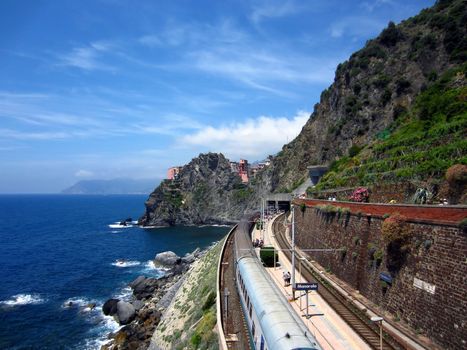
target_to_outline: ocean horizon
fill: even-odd
[[[140,275],[162,277],[165,271],[155,268],[151,261],[157,253],[170,250],[181,256],[198,248],[204,248],[221,239],[228,231],[229,227],[177,227],[146,229],[138,227],[135,222],[144,211],[144,205],[147,195],[77,195],[55,194],[0,194],[0,238],[2,243],[0,247],[0,344],[0,349],[98,349],[106,341],[108,333],[115,331],[120,327],[113,319],[102,314],[101,307],[106,300],[113,297],[127,300],[131,299],[131,289],[126,285]],[[119,227],[118,222],[132,217],[133,223],[126,227]]]

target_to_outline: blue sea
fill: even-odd
[[[135,221],[144,211],[144,202],[148,196],[141,195],[101,196],[47,195],[0,195],[0,349],[99,349],[109,332],[119,329],[118,324],[110,317],[103,316],[101,309],[104,302],[111,297],[130,299],[131,291],[126,285],[138,276],[162,276],[164,272],[155,268],[151,261],[157,253],[168,250],[183,255],[199,247],[204,248],[221,239],[228,231],[229,227],[182,227],[143,229],[136,226],[121,228],[109,227],[131,216]],[[93,302],[98,306],[92,310],[86,306]]]

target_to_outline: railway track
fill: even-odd
[[[250,335],[248,331],[248,327],[245,320],[235,282],[235,263],[233,250],[235,229],[228,235],[221,257],[221,271],[219,283],[219,297],[221,301],[221,306],[220,310],[222,319],[222,330],[225,336],[227,344],[227,349],[232,350],[251,350],[251,342]]]
[[[302,265],[302,273],[305,279],[310,282],[316,282],[320,283],[318,293],[341,318],[368,344],[374,349],[380,349],[380,342],[379,327],[368,319],[364,314],[336,290],[321,276],[317,273],[308,264],[308,259],[306,263]],[[273,224],[273,230],[276,239],[280,247],[287,258],[291,262],[291,246],[285,235],[285,229],[279,217]],[[383,350],[394,350],[405,349],[397,341],[388,334],[384,333],[383,342]],[[302,257],[296,251],[296,258]]]

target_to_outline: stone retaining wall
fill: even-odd
[[[434,341],[447,349],[458,349],[466,347],[467,324],[465,317],[467,310],[466,288],[467,284],[467,239],[466,234],[457,224],[460,217],[466,217],[467,207],[448,208],[444,207],[393,206],[308,200],[297,200],[295,212],[297,245],[302,249],[321,248],[342,249],[333,253],[325,252],[313,252],[309,255],[328,270],[360,291],[360,293],[392,314],[395,320],[400,319],[405,321],[415,330],[425,334]],[[382,213],[397,212],[407,216],[407,226],[411,233],[405,247],[394,254],[383,241],[381,234],[381,227],[384,220]],[[351,213],[327,212],[318,209],[316,205],[325,203],[350,208]],[[392,278],[392,284],[383,281],[380,277],[381,273]]]

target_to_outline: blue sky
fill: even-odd
[[[397,23],[432,5],[435,1],[421,0],[406,1],[395,0],[338,1],[328,0],[236,1],[199,0],[145,1],[103,0],[81,1],[1,0],[0,10],[0,193],[52,193],[83,179],[107,179],[119,177],[146,178],[162,178],[169,166],[184,164],[201,152],[222,152],[233,161],[242,158],[257,160],[278,152],[283,144],[297,136],[319,98],[320,92],[332,83],[336,65],[375,36],[392,20]]]

